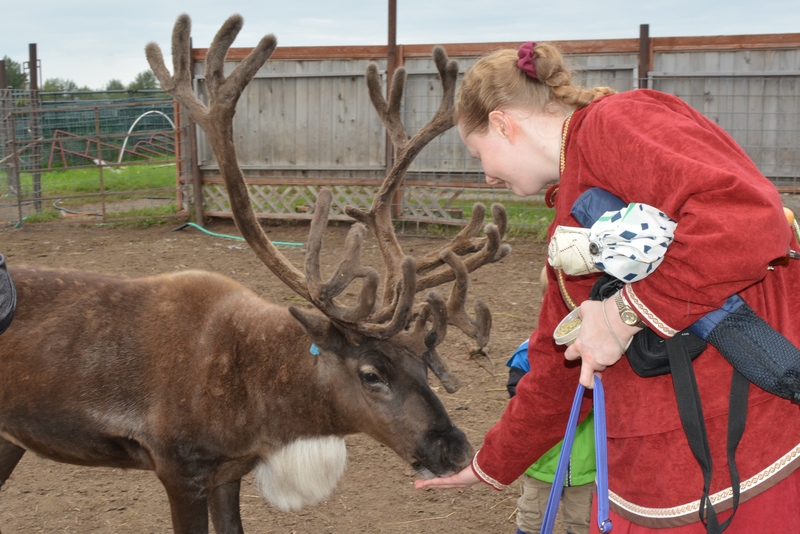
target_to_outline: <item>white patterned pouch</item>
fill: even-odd
[[[677,223],[662,212],[651,206],[639,203],[632,203],[620,210],[606,212],[594,223],[589,232],[589,251],[596,267],[627,283],[638,281],[650,274],[662,262],[668,246],[673,240]]]

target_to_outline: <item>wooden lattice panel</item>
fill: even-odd
[[[263,218],[288,218],[309,219],[313,214],[314,207],[321,187],[312,185],[286,185],[250,184],[248,188],[250,198],[257,216]],[[348,205],[363,209],[368,209],[378,188],[374,186],[344,185],[326,186],[333,192],[333,197],[329,219],[334,220],[352,220],[345,213],[344,208]],[[204,183],[202,187],[205,213],[211,216],[231,216],[229,199],[224,184],[218,183]]]
[[[442,188],[428,187],[407,187],[403,189],[403,208],[401,218],[405,218],[417,221],[423,221],[427,220],[439,222],[446,221],[452,219],[453,210],[449,209],[448,195],[448,191]]]
[[[323,186],[303,184],[293,185],[249,184],[248,190],[256,215],[261,218],[291,219],[310,219],[320,190]],[[405,186],[402,191],[402,209],[398,220],[408,220],[441,223],[459,223],[461,219],[461,209],[451,207],[451,203],[460,195],[461,190],[433,187]],[[329,220],[352,220],[344,211],[348,205],[368,211],[378,186],[344,185],[323,185],[333,192],[333,197]],[[203,183],[203,192],[205,213],[210,216],[231,217],[230,205],[227,192],[223,183]]]

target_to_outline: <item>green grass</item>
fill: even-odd
[[[166,163],[165,164],[139,165],[107,168],[103,168],[103,189],[106,192],[162,189],[175,188],[175,163]],[[99,170],[95,167],[41,172],[40,177],[43,197],[73,196],[84,194],[101,193],[99,175]],[[24,172],[21,176],[23,190],[28,197],[33,189],[33,174]]]
[[[117,211],[121,206],[110,207],[106,214],[106,221],[125,218],[135,218],[150,222],[145,225],[153,224],[160,218],[176,214],[178,209],[175,199],[175,163],[166,163],[103,168],[103,197],[99,196],[101,192],[100,181],[100,172],[98,168],[85,168],[45,171],[40,172],[41,197],[49,200],[42,200],[42,210],[25,216],[25,221],[33,223],[53,221],[62,218],[62,212],[55,208],[55,204],[69,212],[101,214],[101,204],[104,200],[107,206],[133,199],[142,199],[145,195],[163,197],[173,201],[165,205],[163,200],[158,207],[141,207]],[[30,172],[21,175],[22,188],[26,201],[32,200],[33,176]]]
[[[505,209],[508,217],[508,235],[516,235],[532,237],[539,239],[545,239],[547,235],[547,229],[553,220],[555,213],[553,209],[546,206],[543,201],[533,200],[521,200],[505,201],[501,202]],[[473,204],[463,206],[464,219],[472,218]],[[492,222],[491,213],[491,201],[483,201],[487,208],[486,222]]]
[[[173,221],[169,216],[178,214],[177,203],[170,203],[169,205],[153,208],[145,208],[133,209],[106,214],[105,224],[109,224],[129,226],[131,225],[138,226],[147,227],[164,224]],[[59,210],[52,208],[48,208],[29,215],[24,218],[26,223],[42,223],[55,221],[62,218],[62,214]],[[91,220],[86,221],[86,218],[82,218],[82,222],[91,222]],[[97,216],[97,222],[101,223],[101,218]],[[115,219],[128,219],[124,221],[115,221]]]

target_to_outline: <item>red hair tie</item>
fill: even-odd
[[[518,66],[523,71],[531,78],[538,79],[535,66],[536,56],[534,53],[534,49],[538,43],[528,41],[519,47],[518,54]]]

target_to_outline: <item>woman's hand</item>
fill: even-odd
[[[567,349],[564,357],[569,360],[581,359],[581,366],[580,383],[588,388],[593,388],[593,375],[601,373],[607,367],[616,363],[622,357],[623,351],[632,337],[640,328],[628,326],[622,321],[612,298],[605,301],[585,301],[580,306],[581,325],[577,338]],[[603,314],[603,305],[608,321],[608,325]],[[617,341],[613,336],[612,331],[616,335]]]
[[[414,483],[416,489],[433,488],[467,488],[481,481],[474,473],[470,465],[460,472],[454,475],[443,477],[424,480],[416,480]]]

